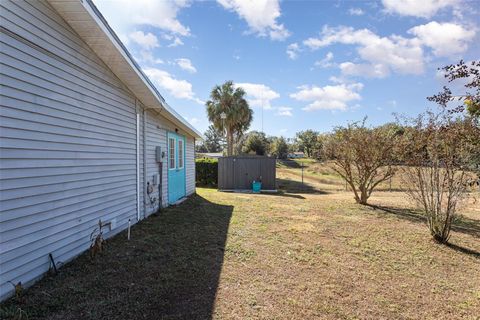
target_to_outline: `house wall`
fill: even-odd
[[[163,118],[159,117],[158,113],[152,110],[147,110],[146,115],[146,135],[147,157],[147,173],[148,171],[147,182],[153,183],[153,174],[160,174],[160,166],[155,160],[155,150],[156,146],[160,146],[165,153],[165,157],[162,163],[162,194],[161,201],[162,207],[168,206],[168,173],[167,150],[167,131],[173,132],[177,129],[173,123]],[[194,139],[181,130],[178,130],[178,133],[186,137],[186,141],[185,145],[186,149],[185,155],[186,175],[186,196],[195,192],[195,174],[194,151]],[[157,211],[158,209],[158,200],[156,206],[152,206],[147,195],[147,215]],[[154,191],[149,197],[159,199],[158,195],[159,193],[158,186],[154,186]]]
[[[0,193],[0,301],[11,294],[13,287],[7,281],[28,285],[49,269],[49,252],[59,262],[66,262],[86,250],[90,244],[90,235],[99,220],[112,223],[112,229],[106,227],[106,238],[126,228],[129,218],[133,224],[137,219],[137,200],[140,218],[146,217],[150,211],[144,212],[143,107],[122,83],[92,51],[48,3],[41,1],[4,1],[0,2],[1,27],[0,32]],[[147,166],[145,174],[148,178],[155,169],[154,154],[150,151],[155,141],[165,144],[161,135],[155,139],[151,122],[155,121],[162,126],[166,120],[153,113],[146,127]],[[194,183],[187,182],[189,194],[194,192]],[[137,199],[137,164],[139,171],[139,198]],[[187,153],[187,163],[193,163],[193,153]],[[168,185],[164,182],[165,200]],[[137,113],[141,116],[137,129]],[[140,144],[137,157],[137,137]]]

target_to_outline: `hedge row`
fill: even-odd
[[[196,184],[199,186],[213,186],[213,187],[217,186],[218,176],[218,159],[203,158],[195,160],[196,168]]]

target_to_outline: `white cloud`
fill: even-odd
[[[153,34],[151,33],[145,33],[141,31],[135,31],[129,34],[129,38],[131,39],[145,50],[150,50],[159,46],[158,38]]]
[[[413,16],[418,17],[429,18],[433,16],[440,10],[448,7],[452,7],[458,4],[460,2],[457,0],[381,0],[384,6],[386,11],[390,13],[394,13],[405,16]]]
[[[440,23],[433,21],[426,24],[417,26],[410,29],[408,33],[415,35],[421,42],[423,44],[431,48],[436,56],[451,56],[465,52],[468,48],[468,42],[472,41],[476,33],[473,29],[468,30],[462,26],[452,23]]]
[[[183,41],[178,37],[175,37],[173,41],[174,42],[172,42],[167,46],[170,47],[176,47],[182,45],[184,45]]]
[[[137,60],[141,62],[146,62],[156,64],[162,64],[165,62],[161,59],[157,58],[156,59],[153,55],[152,51],[142,50],[139,52],[140,56],[134,58]]]
[[[292,98],[300,101],[311,102],[302,109],[306,111],[321,110],[340,110],[344,111],[347,110],[349,102],[354,101],[361,100],[361,96],[358,92],[362,90],[364,84],[358,83],[329,85],[323,87],[311,86],[306,85],[298,87],[299,91],[289,96]]]
[[[180,36],[190,36],[190,29],[182,24],[177,18],[178,13],[181,9],[189,6],[191,1],[185,0],[166,1],[150,0],[118,0],[114,1],[100,0],[94,0],[96,5],[107,19],[109,23],[117,33],[129,34],[137,25],[149,25]]]
[[[280,97],[280,95],[269,87],[263,84],[247,83],[236,83],[234,86],[243,88],[245,90],[248,100],[249,104],[254,107],[262,107],[265,109],[272,109],[271,102],[273,100]]]
[[[424,69],[424,63],[423,50],[420,42],[417,38],[408,39],[400,36],[394,35],[387,37],[381,37],[367,29],[361,29],[357,30],[351,27],[341,26],[336,28],[332,28],[325,26],[321,33],[321,37],[317,38],[310,38],[304,41],[305,45],[313,50],[331,45],[337,43],[356,45],[360,57],[378,70],[382,70],[381,74],[382,76],[387,72],[384,70],[391,70],[403,74],[421,74]]]
[[[295,60],[298,56],[298,54],[301,50],[298,44],[299,43],[293,43],[289,45],[288,44],[286,52],[289,58],[293,60]]]
[[[289,117],[293,116],[292,111],[293,109],[289,107],[278,107],[277,109],[277,113],[275,113],[279,116],[284,116]]]
[[[389,36],[382,37],[367,29],[356,29],[344,26],[334,27],[324,26],[319,37],[312,37],[303,41],[304,45],[313,50],[326,47],[338,43],[356,46],[357,52],[362,61],[354,62],[343,62],[339,66],[343,75],[383,78],[393,72],[401,74],[423,74],[428,56],[424,54],[425,49],[431,49],[434,56],[442,57],[459,55],[467,50],[469,43],[473,41],[476,34],[476,27],[466,27],[453,23],[440,23],[433,21],[426,24],[411,28],[407,33],[413,36],[408,38],[394,34]],[[326,59],[319,61],[317,65],[328,65],[328,56]]]
[[[194,125],[199,123],[201,121],[198,118],[194,117],[190,118],[187,118],[187,120],[190,124]]]
[[[191,73],[196,73],[197,71],[195,67],[194,67],[189,59],[185,58],[180,58],[175,60],[178,66],[182,69]]]
[[[397,104],[397,101],[395,100],[390,100],[386,102],[391,106],[391,107],[396,108]]]
[[[193,92],[191,83],[185,80],[180,80],[175,78],[170,74],[166,71],[154,68],[149,68],[144,70],[145,74],[157,85],[162,88],[166,90],[173,96],[176,98],[183,99],[191,100],[195,101],[200,104],[204,104],[205,103],[196,97],[194,92]]]
[[[327,68],[331,67],[335,65],[332,61],[334,57],[333,53],[332,52],[328,52],[324,58],[315,62],[314,65],[314,66],[322,68]]]
[[[285,28],[283,24],[279,24],[277,20],[281,15],[279,0],[217,0],[218,3],[226,9],[237,13],[240,17],[246,21],[252,33],[256,33],[260,36],[268,36],[273,40],[285,40],[291,33]]]
[[[357,64],[350,62],[345,62],[338,65],[343,75],[352,76],[361,76],[369,78],[384,78],[389,74],[389,70],[387,66],[383,64]]]
[[[284,26],[283,24],[279,25],[273,25],[270,30],[269,35],[272,40],[282,41],[289,37],[291,34]]]
[[[353,16],[359,16],[364,15],[365,12],[360,8],[350,8],[348,11],[349,14]]]
[[[347,83],[346,79],[343,77],[331,76],[330,78],[329,76],[329,81],[330,81],[334,83],[338,83],[342,84],[343,83]]]

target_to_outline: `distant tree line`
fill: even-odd
[[[198,151],[218,152],[225,149],[224,137],[226,132],[227,155],[244,154],[268,155],[283,159],[293,152],[303,152],[306,157],[328,162],[350,187],[357,203],[366,205],[372,193],[378,185],[389,179],[401,169],[406,192],[427,217],[429,229],[434,239],[441,243],[447,243],[450,236],[451,226],[456,216],[456,211],[467,193],[467,187],[472,180],[478,183],[480,175],[480,60],[467,63],[461,62],[441,68],[448,83],[461,79],[465,92],[455,92],[446,85],[441,92],[427,98],[439,106],[438,110],[425,112],[413,118],[400,117],[394,122],[375,127],[366,126],[366,119],[334,128],[333,132],[323,133],[312,130],[300,131],[292,138],[268,136],[262,132],[254,131],[246,132],[251,122],[253,113],[243,99],[244,91],[240,89],[233,90],[231,81],[213,89],[211,101],[207,102],[207,113],[212,124],[205,134],[205,140],[198,147]]]

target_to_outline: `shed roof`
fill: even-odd
[[[91,0],[47,0],[54,8],[112,71],[127,87],[146,107],[158,110],[162,116],[174,123],[178,127],[194,137],[201,138],[201,134],[169,105],[144,73],[102,15]]]

